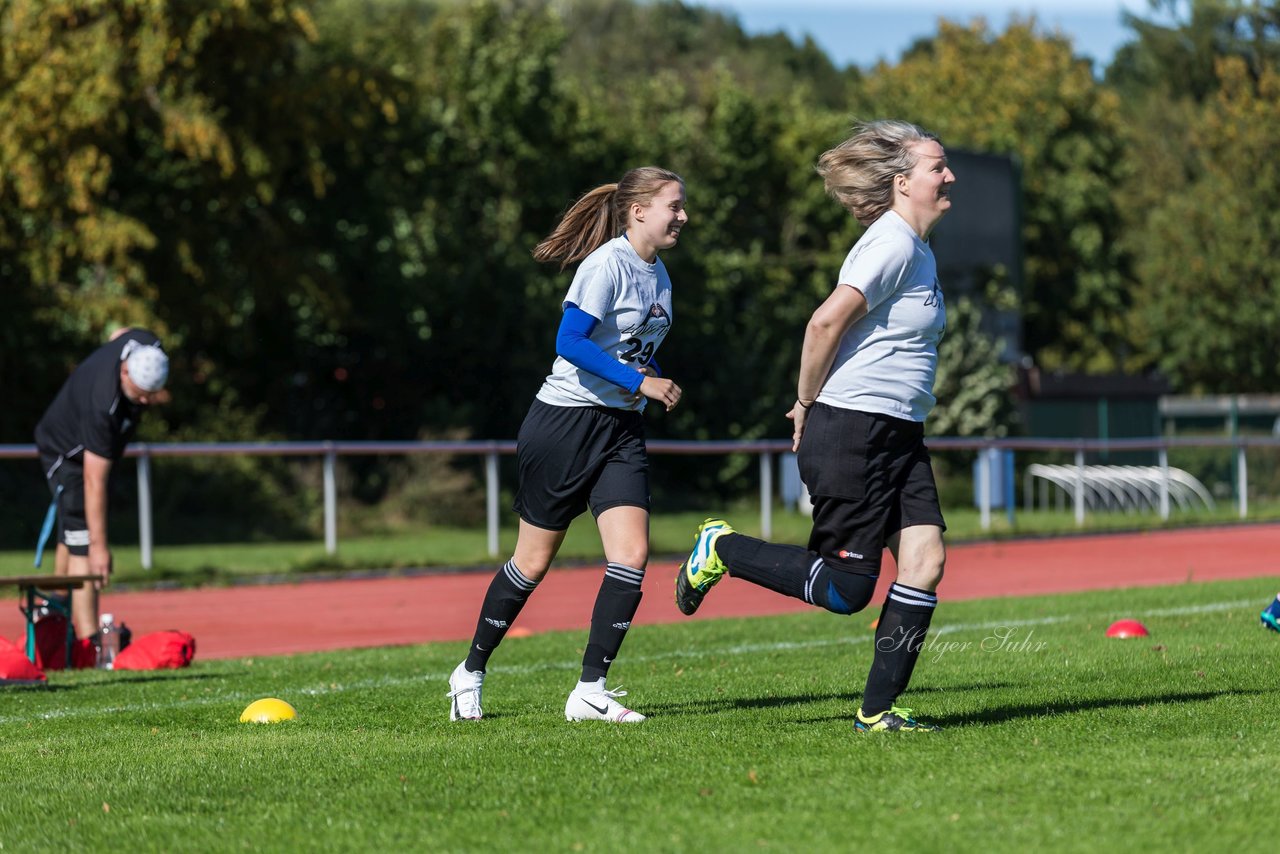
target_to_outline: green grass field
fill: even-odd
[[[1228,850],[1249,844],[1270,848],[1280,797],[1272,771],[1280,752],[1279,636],[1261,629],[1256,615],[1280,584],[1274,578],[1033,598],[944,603],[904,703],[946,729],[936,734],[858,736],[849,725],[870,658],[872,611],[846,618],[826,614],[636,626],[610,679],[629,688],[628,703],[651,717],[643,725],[566,724],[562,702],[575,679],[586,630],[510,639],[494,660],[486,686],[484,722],[450,724],[445,678],[464,650],[460,643],[248,660],[198,661],[187,671],[158,673],[54,672],[48,687],[0,689],[0,758],[7,790],[0,800],[0,850],[287,851],[684,850]],[[240,710],[263,695],[285,698],[299,708],[299,720],[275,725],[238,724]],[[1139,617],[1153,632],[1148,639],[1107,640],[1103,629],[1119,617]]]

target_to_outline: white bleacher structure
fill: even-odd
[[[1167,488],[1168,498],[1182,510],[1215,508],[1214,499],[1201,482],[1184,470],[1157,466],[1092,465],[1084,466],[1032,464],[1026,468],[1024,478],[1024,500],[1026,509],[1033,509],[1035,481],[1039,480],[1040,508],[1048,509],[1050,488],[1054,488],[1054,502],[1058,509],[1073,502],[1077,488],[1082,488],[1085,508],[1092,511],[1116,511],[1127,512],[1160,511],[1162,490]]]

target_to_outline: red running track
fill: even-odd
[[[101,608],[126,621],[136,634],[178,627],[196,637],[199,659],[276,655],[336,649],[470,639],[490,572],[347,580],[313,580],[294,583],[165,591],[104,592]],[[949,546],[946,576],[938,592],[943,601],[1052,593],[1280,575],[1280,524],[964,544]],[[599,568],[552,569],[522,614],[515,631],[528,632],[586,628],[601,575]],[[696,619],[768,615],[804,610],[811,607],[739,580],[728,579],[707,598]],[[638,625],[685,620],[673,604],[674,563],[656,562],[648,568]],[[22,618],[16,607],[0,608],[0,637],[21,638]],[[887,558],[880,588],[892,581],[892,560]]]

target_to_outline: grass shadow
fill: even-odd
[[[172,671],[136,671],[127,676],[69,684],[46,684],[14,687],[28,687],[41,690],[58,691],[76,691],[90,689],[108,688],[120,685],[137,685],[158,682],[169,682],[173,683],[227,678],[230,674],[222,672],[176,673]]]
[[[1083,711],[1091,711],[1110,708],[1172,703],[1203,702],[1228,697],[1255,696],[1272,692],[1254,689],[1234,689],[1217,691],[1175,692],[1146,696],[1121,696],[1088,700],[1064,700],[1047,703],[1027,704],[999,707],[973,713],[956,715],[930,716],[929,721],[945,727],[960,727],[976,725],[1006,723],[1027,718],[1037,718]]]
[[[733,709],[762,709],[804,705],[835,700],[849,703],[851,707],[850,716],[862,694],[830,691],[788,696],[722,698],[645,704],[646,713],[678,715],[700,715]],[[986,691],[1018,687],[1024,687],[1019,683],[986,683],[979,684],[912,687],[911,694],[938,693],[958,691]],[[803,721],[809,723],[838,718],[834,716],[829,718],[814,718]]]
[[[1045,703],[1013,705],[960,715],[926,715],[928,722],[949,728],[1006,723],[1026,718],[1037,718],[1083,711],[1154,704],[1208,701],[1224,697],[1258,695],[1268,692],[1251,689],[1171,693],[1141,697],[1123,696],[1090,700],[1064,700]],[[841,692],[818,692],[798,695],[763,697],[745,697],[646,704],[646,714],[668,716],[702,716],[735,709],[772,709],[834,701],[848,702],[849,710],[838,714],[794,719],[794,724],[811,724],[850,720],[861,695]],[[911,689],[911,694],[938,693],[958,691],[987,691],[1020,686],[1013,683],[985,683],[971,685],[927,686]]]

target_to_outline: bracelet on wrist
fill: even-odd
[[[807,411],[812,408],[816,400],[807,404],[801,399],[797,398],[797,402],[801,407]]]

